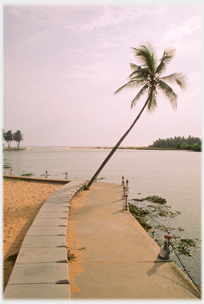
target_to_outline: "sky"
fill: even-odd
[[[176,72],[181,72],[186,75],[188,84],[185,90],[181,90],[178,86],[172,86],[178,97],[177,111],[173,110],[168,100],[162,95],[158,95],[158,108],[152,112],[145,111],[121,146],[146,146],[150,145],[159,138],[165,138],[177,136],[192,136],[201,138],[202,134],[201,73],[201,24],[202,8],[200,2],[194,1],[176,1],[157,3],[157,1],[148,2],[128,1],[111,1],[107,3],[79,1],[59,1],[49,6],[49,1],[20,1],[3,1],[2,9],[3,19],[3,80],[2,84],[3,92],[3,113],[2,126],[5,131],[11,130],[15,133],[18,129],[23,133],[24,139],[20,146],[114,146],[132,123],[142,107],[147,97],[143,96],[134,108],[130,110],[130,103],[140,89],[125,90],[117,95],[113,94],[117,89],[127,82],[131,72],[130,63],[140,64],[132,49],[148,43],[152,44],[157,54],[158,61],[162,57],[164,49],[175,48],[175,55],[163,76]],[[11,146],[17,146],[14,141]]]

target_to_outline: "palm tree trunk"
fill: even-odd
[[[121,138],[103,162],[97,171],[91,179],[87,185],[87,188],[89,188],[97,177],[98,175],[101,171],[112,156],[118,148],[122,142],[126,137],[134,126],[146,107],[149,101],[152,94],[152,90],[148,97],[143,107],[138,115],[130,127]]]

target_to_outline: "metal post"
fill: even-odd
[[[124,176],[122,176],[122,181],[121,185],[124,186]]]
[[[126,181],[126,185],[127,191],[129,189],[128,184],[129,180],[128,182],[128,178]]]
[[[123,188],[123,194],[122,198],[126,197],[125,196],[126,187],[124,185]]]
[[[124,203],[123,210],[127,210],[127,203],[128,193],[129,192],[125,191],[125,196],[124,194],[125,199]]]
[[[169,258],[170,251],[169,247],[170,243],[170,240],[172,236],[171,236],[170,232],[169,232],[165,234],[164,237],[164,245],[161,247],[160,252],[158,256],[158,258],[160,258],[164,260],[168,260]]]

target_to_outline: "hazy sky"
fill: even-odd
[[[146,96],[139,101],[136,107],[130,110],[130,102],[138,91],[126,90],[116,96],[112,93],[127,82],[127,78],[131,72],[129,62],[138,63],[131,48],[150,42],[156,50],[158,59],[162,57],[164,49],[170,47],[176,49],[175,56],[164,75],[174,72],[182,72],[188,77],[188,85],[185,91],[177,87],[173,87],[178,96],[178,103],[177,110],[173,111],[168,100],[163,95],[159,95],[158,108],[152,113],[144,112],[134,128],[122,144],[122,146],[138,146],[149,145],[159,138],[164,138],[178,136],[192,136],[201,137],[201,6],[195,1],[190,5],[146,5],[139,5],[134,1],[128,5],[110,5],[114,2],[109,1],[107,5],[97,5],[87,4],[71,5],[70,1],[59,2],[65,5],[44,5],[47,1],[41,1],[31,6],[29,1],[4,1],[3,12],[4,23],[3,62],[4,73],[3,80],[3,127],[6,131],[10,129],[14,132],[19,129],[25,135],[21,146],[113,146],[130,126],[142,107]]]

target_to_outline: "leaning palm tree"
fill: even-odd
[[[142,95],[147,94],[147,98],[145,103],[138,115],[130,127],[121,138],[115,146],[111,151],[87,185],[88,189],[97,177],[100,172],[123,141],[137,122],[146,107],[148,111],[153,110],[157,105],[157,95],[159,91],[163,92],[165,96],[170,102],[174,110],[177,106],[177,95],[169,85],[170,84],[177,84],[181,89],[185,88],[185,76],[181,73],[173,73],[167,76],[161,77],[166,68],[167,64],[171,61],[174,56],[175,50],[164,50],[163,55],[158,64],[156,58],[155,53],[152,46],[141,45],[139,48],[133,48],[135,55],[140,61],[142,65],[138,65],[131,63],[130,65],[132,72],[129,76],[129,81],[124,85],[118,89],[115,93],[116,94],[126,88],[136,88],[142,85],[142,87],[131,102],[131,108],[133,108]]]

